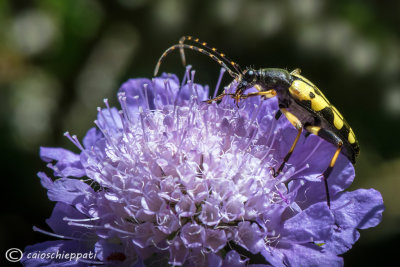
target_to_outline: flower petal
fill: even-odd
[[[82,202],[84,198],[89,194],[87,193],[93,192],[92,188],[80,180],[64,178],[61,178],[53,182],[45,173],[39,172],[38,175],[41,180],[42,185],[48,190],[48,196],[50,200],[55,201],[63,202],[67,204],[74,205],[77,203]]]
[[[345,192],[339,195],[339,197],[333,201],[332,208],[337,226],[334,232],[333,231],[332,241],[326,244],[326,249],[333,251],[338,254],[341,254],[349,250],[358,239],[360,235],[357,229],[364,229],[373,227],[379,224],[382,218],[382,214],[384,209],[383,200],[381,194],[377,191],[373,189],[359,189],[351,192]]]
[[[62,202],[57,202],[53,210],[50,218],[45,221],[50,226],[54,233],[55,233],[67,236],[67,237],[73,234],[75,238],[77,238],[89,233],[90,230],[80,227],[71,225],[68,223],[74,220],[85,219],[88,217],[81,213],[74,208]]]
[[[332,233],[332,227],[334,223],[334,218],[332,213],[329,209],[326,203],[318,203],[309,207],[305,210],[285,221],[283,227],[282,235],[284,240],[288,240],[293,241],[297,243],[304,243],[318,241],[324,241],[329,239]]]
[[[40,156],[44,161],[48,162],[52,162],[53,160],[57,161],[54,170],[56,176],[69,177],[67,176],[77,177],[81,177],[86,174],[80,160],[80,155],[73,153],[70,151],[60,148],[56,148],[40,147]]]
[[[269,247],[269,252],[265,250],[263,253],[264,257],[269,261],[273,263],[274,266],[333,266],[343,266],[343,259],[335,254],[324,250],[316,245],[312,244],[291,244],[290,246],[277,248],[273,247]],[[270,255],[281,254],[282,264],[278,262],[276,257],[272,262]]]

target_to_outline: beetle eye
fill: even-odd
[[[249,82],[253,80],[254,72],[253,70],[249,70],[245,73],[244,78],[245,80]]]

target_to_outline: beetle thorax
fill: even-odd
[[[289,73],[285,70],[284,69],[270,68],[266,68],[268,69],[263,69],[259,70],[259,83],[263,88],[263,90],[268,90],[272,89],[276,90],[279,94],[280,91],[285,90],[290,87],[291,81],[291,77]]]

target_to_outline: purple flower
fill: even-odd
[[[182,87],[176,75],[166,75],[153,79],[132,79],[123,84],[118,95],[122,109],[110,108],[106,100],[106,108],[98,110],[97,127],[90,129],[81,144],[75,136],[65,135],[81,150],[78,154],[59,148],[41,148],[41,157],[54,172],[55,181],[43,173],[39,173],[42,184],[48,191],[49,199],[57,202],[52,215],[47,221],[53,233],[47,234],[63,238],[58,241],[51,241],[27,247],[23,263],[28,266],[38,266],[42,264],[74,265],[96,263],[135,266],[181,265],[186,266],[249,266],[256,263],[268,266],[342,266],[344,261],[339,255],[349,250],[359,237],[358,230],[376,226],[380,222],[383,209],[381,194],[373,189],[360,189],[352,192],[344,191],[354,180],[354,168],[344,155],[340,155],[329,179],[331,198],[331,210],[328,206],[321,176],[336,148],[316,136],[302,137],[283,173],[274,179],[269,168],[278,166],[289,149],[297,131],[283,118],[275,120],[274,115],[278,108],[276,99],[265,100],[255,97],[242,101],[239,108],[227,97],[220,103],[207,104],[202,101],[209,97],[208,88],[192,82],[194,74],[187,70]],[[27,259],[26,254],[41,251],[57,251],[97,253],[95,259],[81,259],[76,262],[50,259]]]

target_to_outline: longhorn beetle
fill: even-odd
[[[272,173],[275,178],[279,175],[290,158],[303,130],[307,131],[307,134],[314,134],[336,146],[337,148],[328,166],[322,174],[324,182],[327,199],[327,204],[330,208],[330,198],[327,180],[333,168],[340,153],[343,153],[354,165],[359,152],[359,144],[352,129],[339,112],[328,100],[316,86],[300,74],[300,69],[296,69],[291,72],[277,68],[265,68],[259,69],[247,68],[243,71],[239,65],[230,59],[223,53],[218,52],[216,48],[211,48],[206,42],[202,42],[197,38],[190,36],[183,36],[179,41],[179,43],[172,46],[163,53],[158,61],[154,73],[154,77],[157,74],[162,61],[169,53],[178,48],[179,48],[183,64],[186,64],[184,49],[194,50],[210,57],[228,71],[229,75],[238,82],[235,93],[223,93],[216,97],[207,101],[209,103],[220,100],[226,96],[232,96],[237,104],[241,99],[245,99],[249,97],[260,96],[266,99],[278,96],[279,109],[275,117],[277,120],[283,113],[288,120],[297,130],[297,135],[290,149],[277,170],[272,169]],[[257,92],[245,94],[245,91],[252,87],[256,88]],[[191,41],[199,46],[185,44],[185,41]]]

